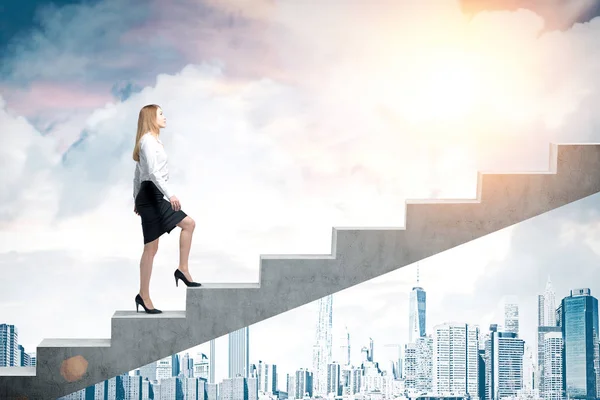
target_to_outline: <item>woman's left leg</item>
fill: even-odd
[[[177,224],[181,229],[180,238],[180,256],[179,265],[178,269],[184,274],[189,281],[193,281],[193,280],[189,272],[189,256],[193,234],[195,227],[195,222],[190,216],[186,216],[182,221]]]

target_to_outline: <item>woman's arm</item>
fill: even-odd
[[[166,197],[170,199],[173,195],[168,186],[167,183],[158,172],[157,153],[159,145],[155,140],[143,140],[140,147],[140,162],[147,167],[148,172],[151,180]]]

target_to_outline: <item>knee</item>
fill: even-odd
[[[196,224],[194,219],[188,216],[188,220],[186,224],[186,228],[193,231],[195,228]]]
[[[158,241],[156,240],[152,242],[146,244],[144,248],[144,252],[153,257],[155,256],[158,250]]]

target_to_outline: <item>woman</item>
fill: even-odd
[[[169,178],[167,158],[163,145],[159,138],[161,128],[165,128],[166,120],[160,107],[156,105],[146,105],[140,110],[133,158],[136,162],[134,178],[134,212],[140,215],[144,240],[144,248],[140,263],[140,292],[135,298],[137,312],[140,304],[147,313],[153,314],[163,312],[154,308],[149,293],[149,284],[154,256],[157,252],[159,237],[165,232],[170,233],[177,226],[181,227],[180,242],[180,257],[179,266],[174,272],[176,287],[180,278],[188,286],[202,286],[193,281],[188,269],[188,261],[195,221],[181,210],[181,206],[178,199],[171,191],[167,183]]]

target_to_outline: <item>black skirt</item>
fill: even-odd
[[[135,206],[141,218],[141,222],[144,240],[144,245],[158,238],[164,233],[169,233],[188,215],[181,210],[177,211],[173,210],[171,203],[165,199],[163,194],[152,181],[142,181],[140,189],[135,199]]]

